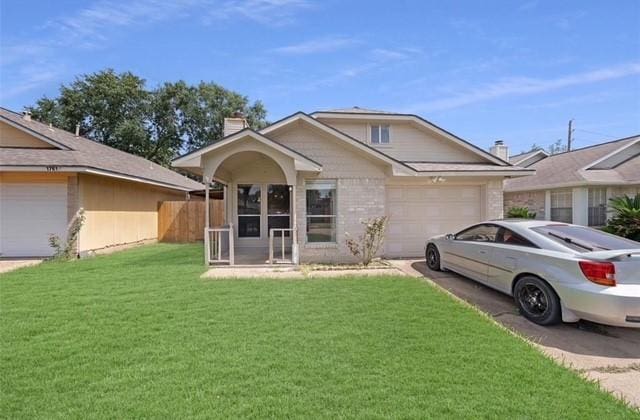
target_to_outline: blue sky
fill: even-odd
[[[640,132],[640,0],[597,1],[402,1],[390,2],[322,0],[130,0],[123,2],[107,1],[5,2],[1,3],[0,103],[17,111],[43,95],[54,96],[61,83],[68,83],[77,75],[110,67],[120,71],[129,70],[145,78],[150,86],[181,79],[191,82],[214,81],[265,103],[272,121],[294,112],[355,106],[417,114],[485,148],[496,139],[504,139],[516,153],[535,143],[546,145],[566,136],[568,119],[575,119],[575,145],[579,147]]]

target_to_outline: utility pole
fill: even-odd
[[[572,127],[573,125],[573,119],[570,119],[568,125],[567,145],[567,151],[571,151],[572,143],[572,137],[573,131],[574,131]]]

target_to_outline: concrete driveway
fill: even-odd
[[[408,274],[427,277],[438,285],[490,315],[500,323],[526,337],[555,359],[593,379],[598,380],[604,388],[626,400],[637,407],[640,407],[640,329],[611,327],[588,322],[580,322],[576,324],[565,324],[549,327],[542,327],[527,320],[520,315],[512,298],[464,277],[448,272],[433,272],[427,268],[424,260],[395,260],[393,264]]]

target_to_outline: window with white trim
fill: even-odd
[[[371,144],[377,145],[381,145],[390,144],[390,126],[387,124],[380,125],[370,125],[370,140]]]
[[[606,188],[589,188],[588,195],[588,226],[603,226],[606,224],[607,212]]]
[[[261,184],[239,184],[237,188],[237,203],[238,225],[238,238],[260,238],[261,234]]]
[[[270,184],[267,188],[267,223],[268,233],[273,228],[290,228],[290,187],[287,185],[276,185]],[[285,238],[290,236],[289,232],[284,232]],[[282,233],[277,233],[275,237],[281,237]]]
[[[551,209],[550,220],[567,223],[572,223],[573,218],[572,197],[572,190],[556,190],[550,192],[550,207]]]
[[[319,180],[317,181],[307,181],[306,186],[306,234],[308,243],[336,243],[336,180]]]

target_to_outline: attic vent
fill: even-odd
[[[23,112],[23,119],[26,121],[31,121],[31,112],[27,110],[26,110],[24,111]]]

